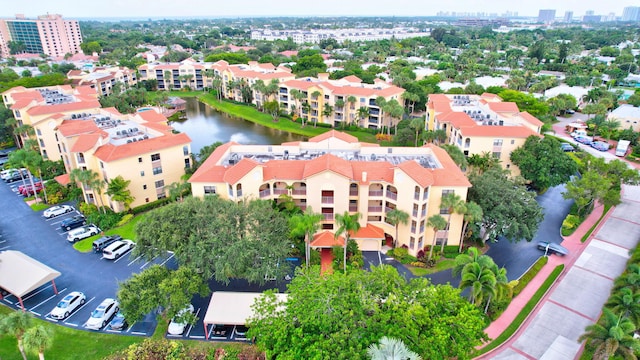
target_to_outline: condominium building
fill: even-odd
[[[375,84],[364,84],[357,76],[350,76],[337,80],[329,80],[329,74],[319,74],[317,79],[309,77],[285,81],[280,84],[278,100],[282,108],[291,110],[298,115],[313,123],[317,122],[338,126],[344,123],[355,124],[361,127],[373,129],[378,129],[384,126],[391,126],[399,120],[386,115],[376,102],[377,97],[383,97],[386,101],[395,100],[402,104],[401,97],[405,90],[376,78]],[[296,90],[303,96],[297,99],[292,90]]]
[[[539,12],[538,18],[538,22],[546,23],[550,23],[554,21],[555,20],[556,10],[554,9],[540,9]]]
[[[510,156],[511,152],[524,144],[529,135],[540,136],[542,122],[527,112],[520,112],[516,104],[512,102],[504,102],[495,94],[486,93],[481,95],[460,95],[430,94],[427,105],[426,124],[427,130],[444,130],[447,135],[446,143],[456,145],[466,156],[481,155],[488,152],[501,161],[503,168],[510,169],[513,174],[519,174],[519,169],[511,163]]]
[[[360,214],[361,231],[352,236],[363,250],[380,250],[383,240],[395,237],[395,228],[385,215],[395,208],[409,214],[409,222],[398,225],[397,246],[407,245],[410,254],[415,255],[434,240],[434,230],[427,225],[427,219],[434,214],[440,214],[450,221],[449,229],[435,232],[437,244],[445,243],[451,245],[459,244],[463,219],[461,214],[450,214],[440,206],[442,195],[453,192],[465,200],[470,183],[444,150],[434,145],[419,147],[382,147],[377,144],[361,143],[353,136],[333,130],[303,142],[292,142],[279,145],[242,145],[230,142],[218,147],[193,175],[190,180],[193,195],[200,197],[214,195],[233,201],[242,201],[248,199],[264,199],[278,202],[292,201],[303,210],[308,207],[323,215],[321,231],[336,232],[335,214]],[[313,246],[323,248],[321,232]]]
[[[62,153],[55,135],[54,129],[59,126],[65,117],[95,113],[101,106],[97,99],[98,95],[95,89],[85,86],[74,88],[68,85],[50,86],[52,87],[32,88],[16,87],[6,91],[2,94],[5,105],[12,110],[18,126],[27,125],[32,127],[43,158],[55,161],[62,158]],[[19,144],[23,144],[27,137],[32,136],[22,135],[18,139]]]
[[[130,182],[128,188],[134,200],[130,207],[134,207],[167,197],[167,186],[175,182],[179,182],[185,173],[185,169],[191,166],[190,138],[184,133],[174,134],[165,117],[153,110],[149,110],[127,115],[120,114],[115,108],[106,108],[87,115],[66,117],[55,130],[55,135],[62,149],[64,163],[68,174],[74,169],[93,170],[104,182],[104,187],[101,192],[95,188],[83,187],[85,201],[100,206],[109,206],[116,212],[124,210],[124,205],[114,201],[106,194],[107,185],[112,179],[121,176]],[[69,174],[57,178],[58,182],[65,183],[69,181]]]
[[[35,19],[27,19],[23,14],[17,14],[14,19],[0,19],[0,53],[4,58],[10,54],[8,45],[9,41],[20,42],[25,46],[25,53],[44,54],[54,57],[61,57],[68,53],[73,54],[81,52],[82,34],[77,20],[64,20],[60,14],[49,14],[40,16]]]
[[[136,72],[124,67],[98,67],[90,71],[76,70],[70,70],[67,74],[67,78],[70,79],[75,86],[88,86],[94,89],[102,96],[110,95],[113,91],[111,90],[118,84],[120,84],[120,91],[123,91],[137,84]]]
[[[636,6],[634,6],[624,7],[622,17],[622,21],[627,22],[635,22],[640,21],[640,7]]]

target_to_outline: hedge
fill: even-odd
[[[517,285],[513,289],[513,297],[516,297],[528,284],[548,262],[548,256],[541,256],[518,280]]]

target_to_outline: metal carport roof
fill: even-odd
[[[251,308],[255,299],[259,297],[263,293],[249,292],[224,292],[218,291],[213,293],[206,313],[203,321],[205,328],[205,334],[207,334],[207,325],[219,324],[222,325],[245,325],[247,319],[253,316],[253,312]],[[277,293],[276,296],[280,301],[286,301],[288,295]]]
[[[17,297],[22,305],[22,297],[25,295],[50,281],[53,283],[54,292],[57,294],[57,290],[55,287],[54,279],[61,275],[61,273],[18,251],[12,250],[0,251],[0,287]]]

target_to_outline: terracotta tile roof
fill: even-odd
[[[325,154],[314,159],[307,161],[304,171],[303,176],[305,179],[324,171],[331,171],[349,179],[353,179],[353,169],[350,162],[331,154]]]
[[[303,160],[273,160],[266,162],[263,168],[263,181],[278,179],[302,180],[307,161]]]
[[[70,175],[68,174],[63,174],[58,176],[57,176],[54,178],[59,184],[64,185],[68,185],[70,182]]]
[[[200,168],[192,175],[188,181],[190,183],[220,183],[224,182],[224,178],[227,168],[223,166],[219,166],[215,165],[217,166],[212,166],[208,168],[206,172],[200,172]]]
[[[178,134],[170,134],[137,142],[129,143],[117,146],[110,143],[99,147],[95,152],[95,156],[104,162],[108,162],[118,160],[136,155],[144,154],[175,146],[189,144],[191,140],[186,133],[182,133]]]
[[[291,50],[286,50],[288,51],[283,51],[278,54],[280,54],[287,57],[297,56],[298,52],[299,51]]]
[[[486,93],[480,94],[481,98],[487,99],[500,100],[501,102],[501,98],[496,94],[490,93],[484,92]]]
[[[94,121],[90,120],[65,120],[56,128],[63,136],[67,137],[82,134],[90,133],[94,132],[99,131],[99,128]]]
[[[367,223],[367,225],[359,229],[356,233],[350,232],[350,239],[385,239],[385,234],[384,230],[379,227],[372,224]]]
[[[15,102],[10,108],[12,110],[19,110],[31,105],[33,102],[34,104],[34,99],[28,99],[24,98],[26,99],[20,99]]]
[[[223,174],[219,177],[216,175],[223,169],[227,169],[223,166],[219,166],[218,164],[222,157],[226,154],[230,147],[234,145],[238,145],[238,143],[233,142],[229,142],[217,147],[214,151],[201,165],[198,169],[191,177],[189,180],[190,183],[201,182],[216,182],[212,179],[220,179],[221,182]]]
[[[535,126],[542,126],[544,123],[529,113],[525,111],[526,112],[521,112],[519,115],[526,121],[531,124]]]
[[[450,186],[471,187],[471,184],[459,168],[444,149],[432,144],[428,144],[423,147],[430,148],[439,161],[442,166],[442,169],[429,169],[433,176],[433,185],[438,186]]]
[[[164,133],[171,133],[173,128],[169,125],[165,123],[158,123],[148,122],[141,125],[147,128],[153,129]]]
[[[15,100],[26,99],[32,100],[36,100],[39,102],[44,101],[44,99],[39,91],[33,90],[29,90],[25,89],[24,91],[16,92],[11,93],[11,97]],[[16,89],[20,89],[18,88],[13,88]]]
[[[239,181],[252,170],[258,166],[260,166],[258,162],[254,160],[246,158],[244,158],[234,165],[229,167],[226,172],[223,178],[223,181],[229,184],[235,184]]]
[[[354,75],[350,75],[343,78],[340,80],[344,80],[348,81],[352,83],[361,83],[362,81],[361,79]]]
[[[144,120],[148,122],[168,122],[167,118],[163,115],[153,110],[150,110],[146,111],[138,112],[137,115],[139,116]]]
[[[346,240],[341,236],[335,237],[334,233],[327,231],[323,231],[323,232],[315,234],[312,241],[311,240],[310,246],[316,248],[330,248],[336,246],[344,246]]]
[[[351,163],[353,171],[353,179],[362,183],[368,183],[372,181],[385,181],[391,183],[393,182],[394,174],[393,166],[391,163],[384,161],[355,161]],[[363,182],[363,173],[367,172],[367,180]]]
[[[27,113],[32,116],[37,115],[41,115],[61,112],[65,112],[85,110],[90,110],[99,109],[101,106],[97,99],[92,101],[83,101],[68,103],[59,104],[41,105],[37,105],[27,110]]]
[[[335,130],[331,130],[316,136],[309,139],[308,142],[315,142],[315,143],[323,141],[330,138],[336,138],[348,143],[357,143],[358,139],[354,136]]]
[[[96,133],[94,134],[85,134],[78,136],[75,142],[72,146],[70,150],[72,152],[84,152],[89,150],[93,148],[101,137],[101,135]]]
[[[477,126],[471,127],[460,128],[460,131],[463,136],[492,137],[496,137],[525,138],[532,135],[539,135],[526,126],[500,126],[478,125]]]
[[[441,123],[449,123],[456,128],[471,127],[478,126],[476,122],[467,114],[463,112],[454,112],[452,111],[441,114],[437,116],[437,121]]]
[[[434,178],[431,170],[427,169],[423,167],[417,162],[413,160],[409,160],[399,164],[398,169],[402,171],[406,174],[422,187],[425,188],[429,186],[434,184]],[[437,160],[441,160],[439,156]]]
[[[488,105],[490,109],[498,113],[505,113],[503,112],[512,113],[516,113],[520,112],[516,104],[512,102],[489,102]]]

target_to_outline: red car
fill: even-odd
[[[35,194],[33,189],[34,187],[35,188],[35,192],[41,193],[43,187],[41,182],[36,182],[32,188],[31,184],[23,185],[22,185],[18,187],[18,192],[22,195],[26,197],[31,196]]]

